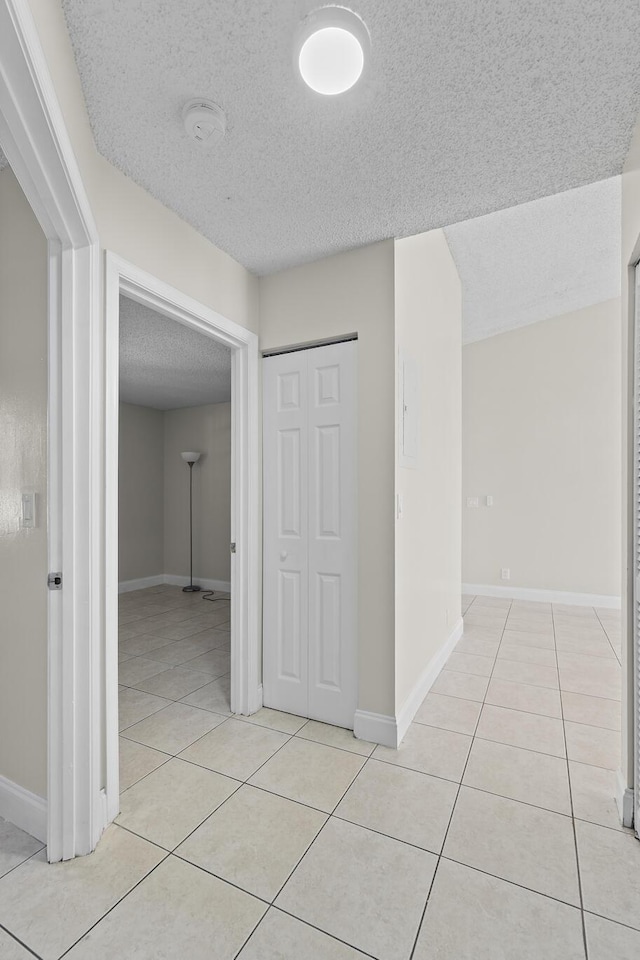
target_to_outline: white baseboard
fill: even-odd
[[[170,574],[160,574],[154,576],[120,582],[117,589],[120,594],[166,584],[178,586],[182,587],[188,585],[190,581],[188,577]],[[194,583],[200,586],[205,590],[213,590],[230,593],[231,587],[230,582],[210,579],[194,578]]]
[[[437,678],[463,633],[464,624],[461,616],[446,641],[429,662],[418,678],[412,690],[400,709],[397,716],[397,738],[398,744],[402,741],[416,713],[433,684]]]
[[[46,800],[0,775],[0,816],[43,843],[47,843],[47,804]]]
[[[354,717],[354,734],[356,738],[394,748],[397,747],[397,724],[395,716],[383,715],[366,711],[357,710]]]
[[[602,595],[509,586],[500,586],[462,583],[462,592],[466,595],[483,596],[501,598],[555,603],[569,605],[598,607],[616,609],[621,609],[621,600],[620,596]]]
[[[463,632],[463,619],[460,618],[447,639],[425,668],[396,716],[383,715],[360,710],[356,711],[354,721],[354,735],[358,738],[397,749],[423,700],[437,678]]]
[[[634,793],[633,789],[628,787],[621,771],[619,769],[616,773],[616,802],[622,826],[631,828],[634,824]]]
[[[212,590],[230,593],[231,589],[231,583],[219,580],[194,577],[193,582],[205,590]],[[164,574],[164,583],[182,587],[189,585],[189,577],[170,574]]]
[[[118,583],[118,593],[120,594],[134,591],[161,585],[165,583],[164,574],[160,574],[153,576],[125,581]]]

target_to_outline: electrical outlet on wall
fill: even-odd
[[[510,580],[510,569],[508,568],[502,568],[501,571],[501,579],[504,580]]]
[[[477,508],[479,505],[479,497],[467,497],[466,504],[468,508]]]

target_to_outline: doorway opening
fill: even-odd
[[[230,623],[231,351],[225,345],[121,295],[119,305],[119,654],[120,794],[217,725],[220,715],[230,715]]]
[[[257,435],[257,337],[128,264],[107,255],[106,573],[105,578],[106,638],[107,820],[117,817],[122,791],[181,751],[231,713],[252,714],[262,705],[259,681],[259,573]]]

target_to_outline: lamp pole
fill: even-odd
[[[190,556],[190,584],[182,588],[184,593],[200,592],[201,586],[193,584],[193,467],[200,457],[201,453],[192,451],[181,453],[182,459],[189,465],[189,534]]]

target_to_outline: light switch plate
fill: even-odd
[[[21,528],[33,528],[36,524],[36,494],[32,492],[26,492],[22,494],[21,503],[21,515],[20,524]]]

